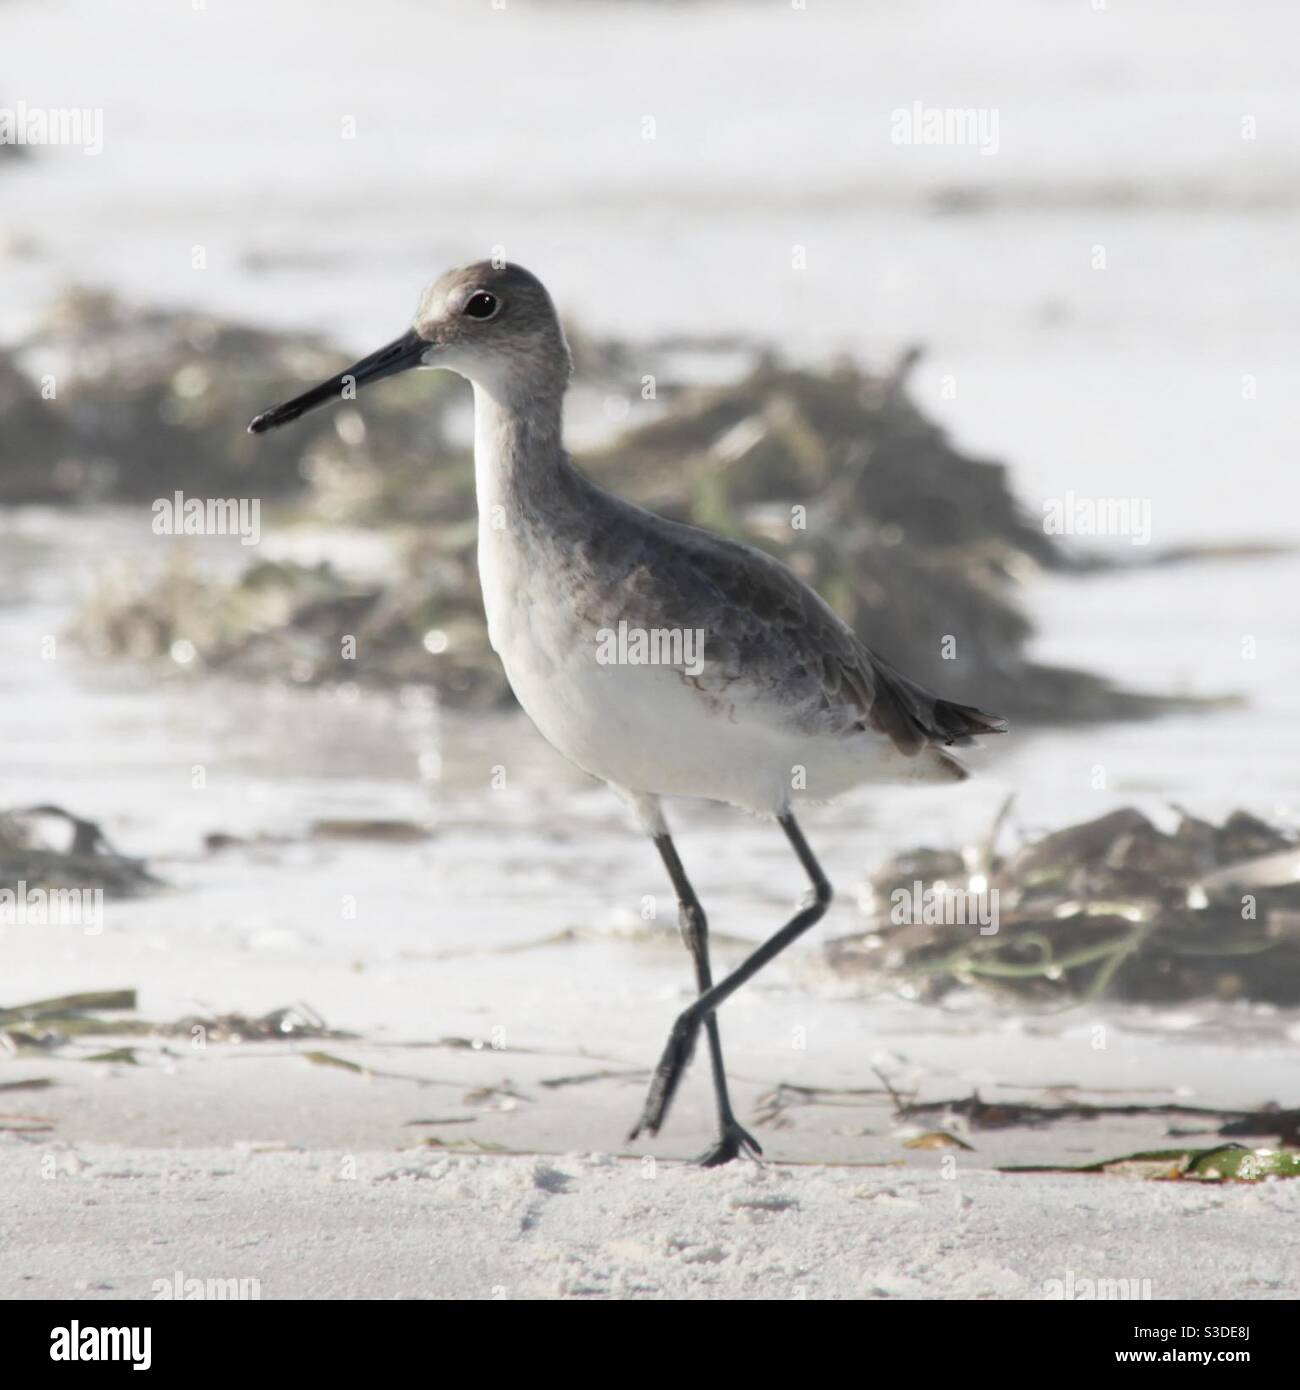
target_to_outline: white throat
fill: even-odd
[[[562,438],[562,398],[514,397],[495,385],[475,380],[473,386],[475,409],[474,449],[476,494],[480,525],[480,541],[484,530],[506,531],[520,520],[519,511],[535,515],[545,510],[546,492],[556,470],[564,461]]]

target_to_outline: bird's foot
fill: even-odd
[[[698,1165],[704,1167],[720,1166],[742,1156],[758,1159],[762,1154],[761,1146],[732,1116],[722,1122],[720,1137],[714,1146],[697,1159]]]
[[[652,1136],[656,1135],[663,1124],[679,1083],[691,1059],[700,1028],[700,1017],[688,1008],[674,1023],[667,1045],[655,1070],[641,1116],[628,1136],[633,1141],[645,1132]]]

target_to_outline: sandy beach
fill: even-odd
[[[6,1298],[157,1298],[185,1279],[242,1280],[245,1296],[292,1298],[1042,1299],[1047,1298],[1263,1298],[1294,1299],[1300,1291],[1300,1260],[1292,1243],[1275,1241],[1276,1228],[1300,1215],[1300,1189],[1294,1183],[1223,1190],[1062,1176],[1031,1179],[975,1170],[952,1177],[876,1168],[740,1166],[717,1173],[597,1155],[521,1157],[192,1148],[173,1150],[88,1147],[55,1178],[42,1178],[29,1154],[0,1146],[0,1181],[27,1213],[9,1232],[2,1276]]]
[[[1182,814],[1218,823],[1239,807],[1288,835],[1300,830],[1295,447],[1300,289],[1293,267],[1300,125],[1281,2],[1241,25],[1213,4],[1057,8],[1008,0],[970,12],[939,0],[888,13],[830,0],[800,10],[735,4],[371,7],[237,1],[195,9],[149,0],[130,34],[99,0],[15,1],[0,99],[102,110],[103,149],[5,151],[0,344],[67,393],[65,365],[95,380],[97,355],[66,365],[50,350],[66,290],[111,291],[134,313],[190,308],[336,345],[347,361],[394,336],[429,276],[502,244],[541,273],[580,329],[618,341],[619,388],[590,386],[576,429],[589,444],[657,418],[642,394],[648,344],[683,335],[766,346],[819,371],[843,354],[880,370],[924,344],[909,387],[918,412],[970,455],[1003,461],[1017,508],[1035,525],[1068,495],[1145,502],[1151,534],[1091,546],[1110,567],[1075,573],[1018,562],[997,573],[1034,659],[1202,704],[1144,722],[1026,724],[970,758],[977,777],[960,787],[859,789],[802,821],[837,894],[827,918],[724,1007],[724,1037],[737,1110],[767,1158],[704,1173],[689,1164],[712,1137],[707,1065],[697,1057],[660,1139],[627,1143],[669,1026],[694,993],[664,867],[612,794],[558,758],[517,710],[453,707],[432,681],[244,679],[181,652],[97,659],[76,636],[78,616],[126,575],[159,587],[177,550],[204,576],[233,577],[254,553],[232,536],[159,537],[131,490],[0,508],[0,813],[54,802],[91,822],[154,877],[142,893],[107,892],[97,927],[0,921],[0,1010],[93,990],[132,992],[87,1032],[13,1039],[0,1050],[0,1299],[153,1299],[193,1279],[257,1298],[1284,1299],[1300,1298],[1300,1182],[1172,1181],[1070,1169],[1222,1143],[1221,1115],[1296,1105],[1300,1010],[1221,991],[1164,1005],[1017,997],[966,981],[942,997],[834,968],[827,944],[870,931],[869,877],[893,854],[978,844],[1010,798],[1005,847],[1130,806],[1171,834]],[[668,809],[680,853],[709,912],[718,975],[786,921],[806,886],[778,829],[725,808],[689,802]],[[390,580],[419,525],[294,512],[289,493],[268,499],[255,559]],[[897,145],[889,114],[923,101],[998,112],[998,150]],[[157,408],[202,411],[203,381],[192,373]],[[1169,547],[1225,547],[1187,565],[1141,563]],[[254,1042],[238,1026],[281,1012],[296,1027]],[[971,1099],[1025,1108],[1001,1122],[970,1123]],[[367,437],[361,410],[338,429],[340,449]]]

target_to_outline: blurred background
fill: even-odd
[[[246,419],[404,331],[422,285],[449,266],[498,252],[542,276],[566,319],[578,365],[568,424],[578,462],[625,496],[768,546],[807,577],[889,658],[951,695],[1011,716],[1013,728],[960,790],[867,789],[808,815],[807,830],[840,895],[809,945],[728,1006],[729,1049],[748,1111],[783,1131],[772,1149],[809,1158],[895,1156],[904,1094],[935,1102],[979,1095],[1180,1098],[1231,1111],[1281,1104],[1300,1029],[1295,441],[1300,390],[1295,14],[1279,0],[1233,16],[1214,3],[758,4],[305,3],[5,1],[0,96],[11,134],[0,151],[0,698],[0,863],[5,883],[104,889],[103,931],[9,918],[0,928],[0,1018],[15,1079],[55,1080],[40,1115],[61,1137],[186,1143],[252,1136],[301,1143],[615,1147],[691,978],[660,864],[608,794],[555,757],[512,704],[483,632],[474,564],[469,390],[449,375],[414,374],[255,442]],[[776,830],[718,807],[670,812],[726,962],[780,925],[803,884]],[[1000,935],[891,923],[889,888],[917,881],[1000,891]],[[258,503],[258,535],[158,533],[177,493]],[[701,1147],[709,1107],[700,1075],[681,1101],[663,1151]],[[85,112],[81,141],[18,143],[36,111]],[[1060,1132],[1012,1131],[985,1152],[1060,1155]],[[1121,1139],[1093,1125],[1083,1151]],[[1129,1117],[1135,1145],[1162,1130]]]

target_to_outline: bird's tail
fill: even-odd
[[[934,722],[946,745],[963,745],[975,737],[987,734],[1000,734],[1008,731],[1008,720],[972,707],[937,698],[934,708]]]

